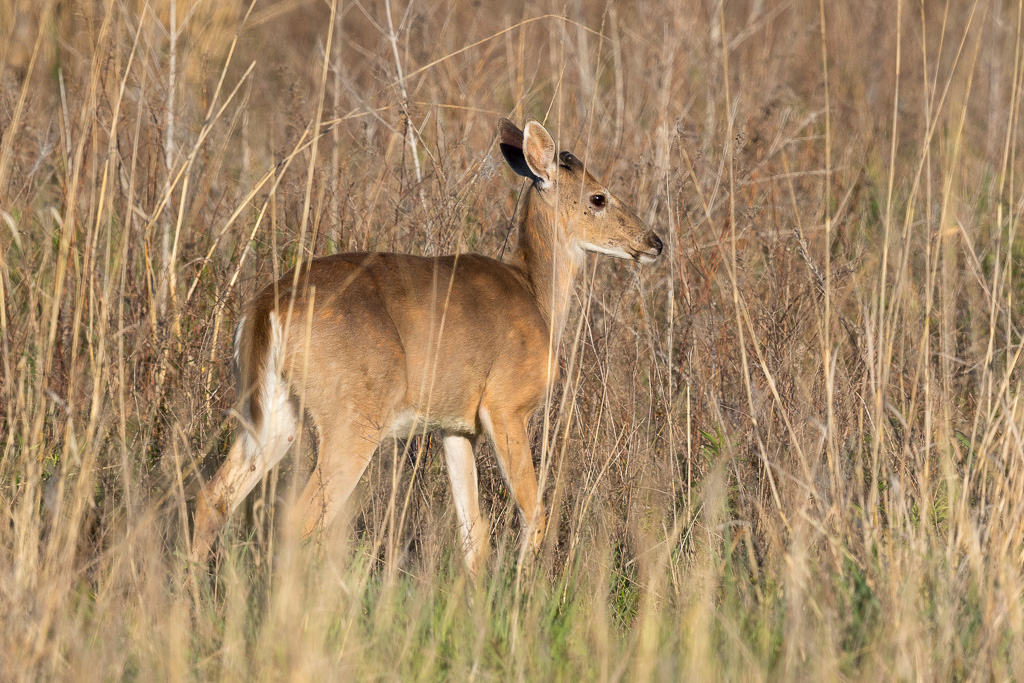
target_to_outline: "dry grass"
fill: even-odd
[[[219,677],[602,678],[1017,678],[1024,677],[1024,407],[1021,403],[1021,87],[1024,74],[1020,0],[960,2],[765,0],[605,3],[559,4],[412,2],[363,2],[292,0],[244,4],[188,0],[6,1],[0,11],[0,670],[12,678]],[[585,155],[666,239],[667,257],[647,269],[591,257],[562,352],[563,379],[535,432],[552,523],[540,558],[519,558],[517,519],[486,447],[481,446],[482,484],[496,551],[480,585],[466,585],[438,443],[430,438],[377,454],[350,514],[318,547],[301,547],[275,520],[314,453],[307,447],[264,483],[231,522],[213,575],[184,561],[192,492],[223,456],[231,431],[230,333],[245,298],[304,256],[367,248],[433,254],[463,250],[499,255],[519,188],[493,144],[496,119],[541,117],[565,147]]]

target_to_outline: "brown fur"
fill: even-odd
[[[389,253],[347,253],[314,259],[296,281],[292,272],[262,290],[247,308],[239,349],[241,388],[254,442],[239,439],[224,464],[199,497],[192,556],[204,560],[223,519],[288,448],[297,418],[289,401],[261,406],[263,388],[277,379],[265,376],[273,351],[288,392],[303,399],[306,411],[317,424],[321,441],[319,461],[296,506],[304,535],[330,522],[353,489],[380,440],[390,433],[431,429],[443,430],[468,566],[474,571],[487,546],[476,497],[476,471],[469,440],[487,431],[525,522],[533,531],[527,541],[536,547],[544,531],[544,515],[529,447],[528,422],[556,378],[557,366],[552,357],[563,331],[573,284],[583,260],[583,248],[636,259],[657,257],[662,243],[631,210],[594,179],[572,155],[556,158],[553,140],[539,124],[530,121],[524,134],[507,121],[500,126],[502,149],[514,170],[535,180],[527,191],[519,222],[519,244],[508,264],[474,253],[433,258]],[[276,343],[272,315],[284,336],[280,349],[270,348]]]

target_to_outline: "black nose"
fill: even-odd
[[[655,233],[651,232],[648,236],[647,240],[650,247],[656,250],[659,255],[662,253],[664,245],[661,239]]]

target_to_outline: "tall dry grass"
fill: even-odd
[[[1024,675],[1024,455],[1021,395],[1021,163],[1022,3],[1000,0],[958,2],[765,0],[558,4],[285,0],[247,4],[189,0],[5,1],[0,10],[0,663],[4,678],[222,677],[597,678],[1017,678]],[[466,584],[438,445],[432,437],[379,451],[345,520],[317,544],[303,545],[274,523],[313,457],[312,435],[231,520],[213,571],[186,563],[191,495],[225,452],[232,431],[231,332],[245,298],[301,258],[353,249],[501,254],[519,188],[493,144],[496,119],[538,117],[658,228],[669,249],[658,265],[642,268],[591,257],[560,357],[562,380],[536,424],[535,445],[552,522],[540,557],[520,557],[517,519],[485,444],[478,449],[495,553],[482,582]]]

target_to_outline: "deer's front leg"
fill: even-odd
[[[488,553],[487,525],[480,512],[476,463],[471,441],[463,435],[447,434],[444,438],[445,455],[447,468],[460,527],[460,536],[463,546],[468,573],[475,578],[478,574],[482,563]]]
[[[529,414],[508,413],[481,407],[480,418],[493,443],[502,472],[516,500],[526,531],[526,542],[534,552],[539,550],[546,528],[546,519],[542,503],[539,498],[537,480],[530,448],[527,427]]]

